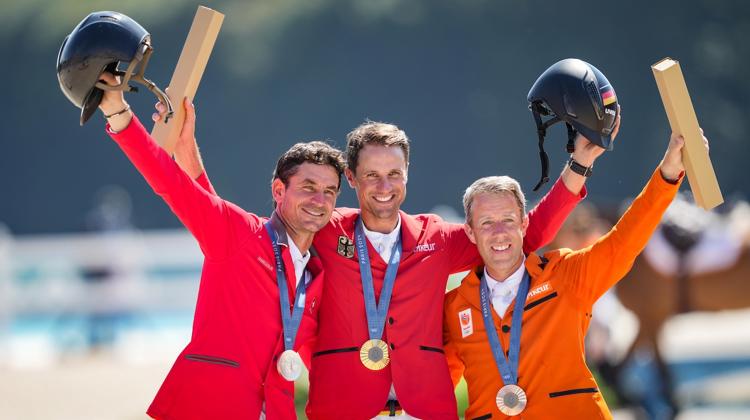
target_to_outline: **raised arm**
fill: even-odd
[[[259,226],[260,222],[258,218],[248,214],[237,207],[204,190],[174,162],[171,158],[151,137],[123,100],[122,91],[112,92],[106,92],[100,107],[106,116],[109,114],[107,131],[120,147],[156,193],[161,196],[181,221],[196,238],[206,256],[220,258],[232,252],[250,233],[253,224]],[[117,82],[111,74],[105,73],[101,78],[111,85]],[[186,124],[191,125],[190,121],[186,117]]]
[[[524,239],[523,250],[524,254],[529,254],[551,242],[568,216],[580,201],[585,197],[586,193],[584,185],[586,177],[574,172],[567,165],[551,189],[529,213],[529,225]],[[450,260],[452,273],[463,271],[482,263],[481,259],[475,245],[469,240],[464,229],[464,225],[452,224],[446,224],[445,230],[446,248],[451,255]],[[575,160],[587,166],[592,166],[597,157],[603,153],[604,149],[593,144],[580,135],[576,141],[575,150],[572,156]]]
[[[584,184],[587,176],[574,172],[567,163],[559,178],[553,187],[529,213],[529,224],[524,241],[524,253],[528,254],[548,244],[554,239],[562,225],[575,207],[586,195]],[[605,150],[579,134],[576,139],[574,149],[571,157],[577,164],[587,168],[592,168],[595,161]],[[618,113],[611,139],[614,141],[619,131],[621,113]]]
[[[645,187],[611,230],[591,246],[582,250],[569,254],[564,261],[566,274],[564,278],[574,279],[569,285],[583,301],[591,304],[625,275],[638,255],[643,249],[659,223],[663,214],[675,196],[683,177],[684,171],[681,150],[685,142],[682,137],[672,133],[665,156]],[[707,148],[708,141],[704,139]]]
[[[192,101],[186,109],[186,122],[185,127],[181,132],[175,145],[174,159],[180,168],[184,171],[202,187],[211,194],[217,195],[215,190],[209,179],[205,169],[195,135],[195,126],[196,112]],[[155,123],[159,122],[166,111],[166,107],[160,102],[156,102],[155,107],[157,112],[152,114],[152,119]]]

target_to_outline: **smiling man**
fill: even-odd
[[[121,91],[105,91],[100,107],[108,121],[107,132],[120,147],[156,193],[162,198],[197,240],[205,256],[190,342],[179,356],[148,411],[149,416],[160,419],[207,419],[211,418],[242,419],[295,419],[294,382],[302,370],[302,361],[298,351],[303,343],[315,336],[317,316],[323,286],[323,268],[312,244],[315,233],[328,224],[338,195],[344,164],[341,152],[322,142],[297,143],[280,157],[274,171],[271,188],[275,210],[269,219],[249,213],[209,192],[185,173],[159,145],[155,143],[125,102]],[[191,104],[185,99],[186,116],[180,137],[180,148],[187,141],[194,145],[195,112]],[[111,73],[100,76],[110,87],[120,82]]]
[[[468,269],[482,260],[460,224],[447,223],[432,214],[410,215],[400,210],[406,195],[409,167],[410,144],[407,135],[395,125],[369,121],[352,130],[347,137],[347,161],[346,178],[357,193],[360,209],[339,208],[335,211],[330,224],[317,235],[315,241],[329,277],[320,312],[320,327],[312,359],[310,395],[307,412],[310,419],[346,418],[351,419],[390,418],[456,419],[457,409],[442,344],[442,307],[447,279],[450,274]],[[551,239],[569,212],[583,195],[584,177],[566,168],[558,182],[530,215],[529,233],[523,246],[525,253],[535,250]],[[575,158],[590,166],[601,151],[593,148],[579,148]]]
[[[678,189],[684,172],[681,151],[684,139],[673,134],[664,157],[644,189],[614,227],[594,244],[579,251],[561,249],[525,257],[521,245],[530,225],[525,210],[525,198],[518,183],[510,177],[490,177],[477,180],[466,191],[463,199],[466,218],[465,230],[481,255],[484,265],[469,273],[460,286],[446,296],[444,311],[444,343],[454,385],[464,376],[468,384],[469,406],[465,414],[466,419],[503,419],[517,416],[528,419],[596,419],[612,417],[594,379],[585,362],[584,341],[594,302],[628,272],[637,255],[641,252]]]
[[[448,276],[480,264],[480,255],[467,236],[462,224],[447,223],[433,214],[409,215],[399,209],[406,197],[409,165],[410,143],[404,131],[392,124],[368,121],[348,133],[346,178],[358,197],[360,209],[335,208],[330,223],[315,235],[314,244],[320,256],[328,279],[320,306],[318,336],[311,347],[310,394],[306,412],[310,419],[344,418],[349,419],[457,419],[457,407],[442,343],[442,308]],[[529,226],[523,247],[525,253],[535,250],[551,240],[569,213],[585,195],[585,177],[566,166],[557,182],[529,215]],[[213,193],[195,142],[188,142],[174,154],[179,165],[209,191]],[[591,166],[604,149],[596,147],[580,147],[572,157],[584,166]],[[157,103],[157,111],[162,113],[166,110]],[[158,121],[159,113],[151,117]]]

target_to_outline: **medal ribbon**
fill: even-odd
[[[393,288],[402,252],[400,231],[397,240],[393,247],[386,271],[380,295],[379,303],[376,303],[374,289],[371,267],[365,237],[363,223],[360,216],[355,225],[355,240],[359,261],[361,278],[363,290],[368,327],[368,332],[370,339],[381,339],[385,323],[385,320],[390,302]]]
[[[484,275],[480,278],[480,295],[482,314],[487,334],[495,361],[502,378],[504,385],[516,384],[518,376],[518,367],[523,313],[529,287],[530,279],[528,271],[525,272],[516,297],[512,319],[509,352],[509,360],[506,358],[499,340],[497,331],[495,327],[491,313],[491,306],[487,281]]]
[[[279,292],[282,323],[285,350],[292,350],[294,345],[296,336],[301,322],[304,308],[301,301],[305,294],[306,288],[305,273],[297,286],[296,291],[294,306],[290,314],[288,292],[286,276],[280,249],[278,242],[278,235],[271,226],[270,220],[265,225],[265,226],[271,238],[275,258],[276,274]]]

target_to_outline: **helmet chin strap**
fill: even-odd
[[[546,121],[542,122],[542,115],[550,115],[550,112],[539,102],[534,102],[529,106],[535,120],[537,128],[539,153],[542,169],[542,174],[540,179],[532,191],[537,191],[540,187],[549,181],[549,158],[544,149],[544,145],[547,129],[551,126],[561,121],[560,117],[555,115],[550,119]],[[567,153],[573,153],[575,149],[575,140],[577,132],[570,124],[566,122],[568,137],[568,141],[566,147]]]
[[[145,78],[144,73],[153,50],[148,41],[142,43],[135,57],[133,58],[124,72],[115,69],[112,73],[123,78],[120,84],[113,86],[98,81],[95,85],[97,88],[110,91],[121,90],[128,92],[137,92],[139,88],[129,85],[130,80],[143,85],[158,98],[159,102],[163,104],[167,109],[166,115],[164,117],[164,122],[167,123],[174,113],[173,107],[169,98],[156,84]],[[140,64],[138,71],[134,73],[135,68]]]

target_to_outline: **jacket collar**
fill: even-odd
[[[484,265],[476,267],[465,276],[458,288],[458,292],[464,300],[481,312],[480,289],[480,279],[484,272]],[[525,267],[531,278],[532,286],[534,283],[534,279],[540,277],[545,268],[547,261],[536,254],[532,253],[526,257]],[[513,304],[509,307],[511,312],[513,311]]]
[[[278,243],[283,246],[289,248],[289,239],[286,228],[281,218],[275,210],[269,219],[272,227],[278,235]],[[318,254],[313,245],[311,245],[309,251],[312,257],[318,257]]]
[[[415,217],[407,214],[400,210],[401,224],[402,256],[402,260],[414,252],[420,239],[424,233],[423,224],[418,221]]]

